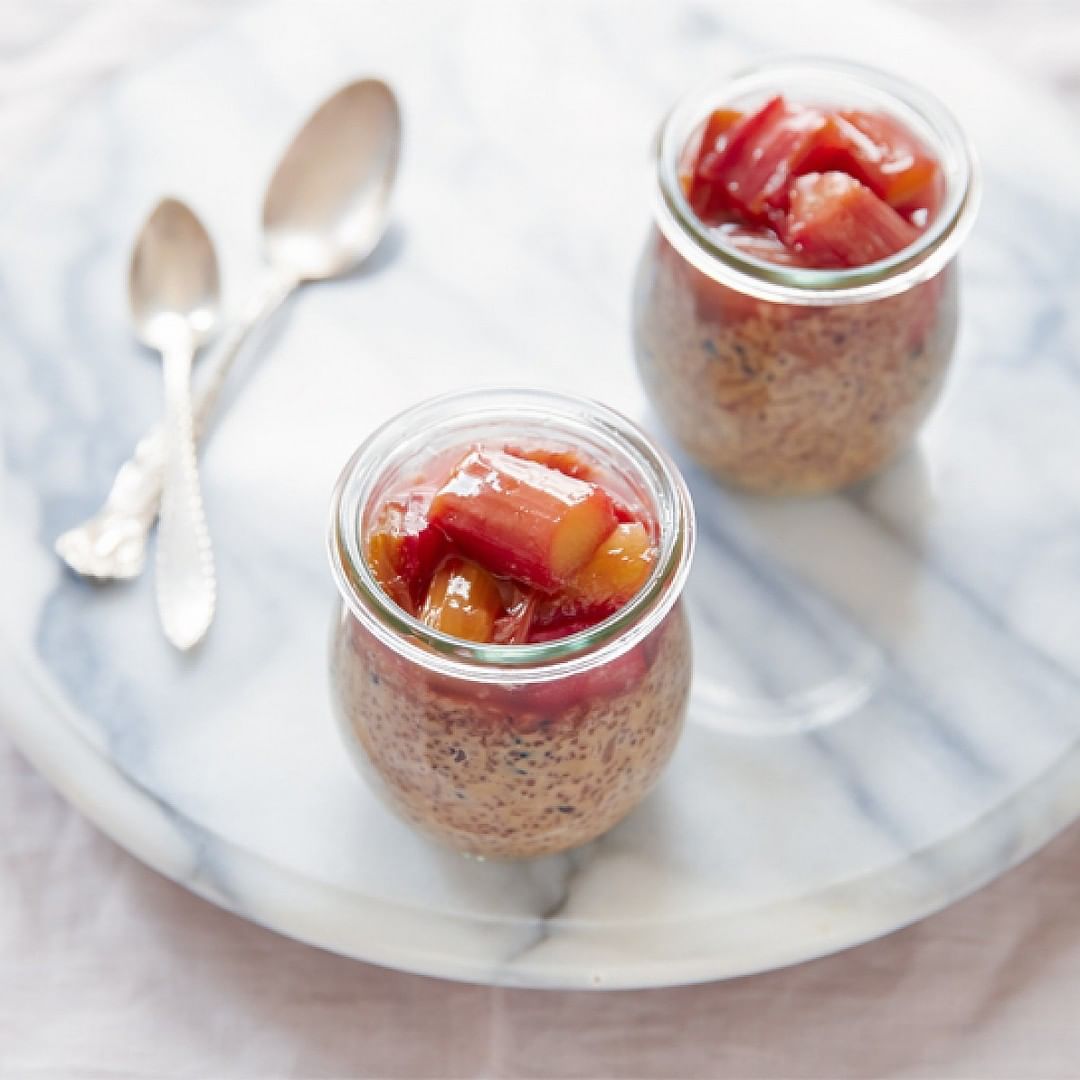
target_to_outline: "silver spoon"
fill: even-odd
[[[201,437],[232,365],[254,329],[267,320],[299,284],[336,277],[357,268],[376,248],[385,231],[401,139],[400,110],[391,88],[378,79],[364,79],[344,86],[317,109],[287,147],[269,183],[262,208],[264,252],[268,265],[265,277],[242,310],[237,324],[202,365],[205,375],[194,396],[194,423],[197,437]],[[57,553],[75,572],[102,580],[133,578],[143,569],[147,537],[158,512],[164,457],[164,435],[159,426],[139,442],[132,457],[122,465],[103,507],[94,517],[57,538]]]
[[[165,396],[164,465],[156,581],[159,614],[167,639],[178,648],[187,650],[203,638],[214,616],[216,589],[213,556],[200,487],[194,437],[190,380],[194,354],[212,331],[218,318],[220,283],[217,262],[210,236],[195,214],[181,201],[166,198],[155,208],[138,236],[130,266],[129,299],[139,341],[162,354]]]

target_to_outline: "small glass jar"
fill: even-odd
[[[534,390],[483,390],[442,397],[408,410],[374,433],[348,461],[333,496],[329,541],[331,565],[342,600],[331,643],[330,684],[345,743],[391,807],[422,830],[460,851],[479,857],[520,858],[560,852],[595,838],[624,817],[650,790],[674,749],[683,723],[691,676],[690,631],[680,600],[694,545],[694,517],[687,489],[673,465],[631,421],[595,402]],[[386,493],[423,469],[424,463],[478,443],[539,445],[582,452],[600,464],[653,518],[659,553],[650,577],[639,593],[608,620],[561,640],[527,645],[473,644],[435,631],[397,606],[377,584],[362,553],[364,532]]]
[[[687,95],[666,118],[658,138],[656,221],[637,270],[633,310],[633,334],[637,365],[649,398],[691,457],[723,481],[742,489],[779,494],[823,492],[843,488],[878,471],[909,444],[940,394],[954,348],[958,322],[957,253],[978,209],[978,177],[973,153],[954,118],[938,101],[901,79],[858,65],[809,58],[764,63],[724,83]],[[872,110],[894,116],[922,140],[941,165],[946,190],[938,213],[914,244],[887,259],[856,268],[824,270],[773,264],[736,249],[694,215],[679,181],[679,163],[692,136],[716,107],[752,109],[777,92],[798,103]]]

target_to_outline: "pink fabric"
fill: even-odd
[[[894,1077],[1079,1077],[1080,1062],[1080,828],[1075,827],[1034,859],[962,904],[884,940],[789,970],[729,982],[668,990],[601,994],[495,990],[406,975],[328,955],[249,925],[188,894],[127,856],[68,807],[6,742],[0,743],[0,1077],[12,1080],[51,1077]]]

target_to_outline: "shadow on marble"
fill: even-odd
[[[690,489],[698,518],[698,552],[686,593],[696,649],[713,658],[707,671],[697,669],[694,715],[714,727],[743,734],[778,735],[810,730],[854,716],[872,700],[892,658],[919,629],[918,586],[924,571],[925,537],[934,514],[934,499],[926,455],[917,446],[876,477],[843,493],[824,496],[780,498],[739,493],[724,487],[685,455],[651,409],[644,422],[679,465]]]
[[[304,303],[303,293],[309,289],[324,292],[336,289],[351,289],[363,284],[369,278],[391,270],[402,258],[407,248],[407,230],[398,222],[392,222],[380,240],[373,253],[356,268],[340,277],[303,286],[272,315],[264,326],[256,330],[251,341],[241,354],[222,392],[221,403],[212,422],[211,433],[227,415],[230,409],[257,371],[282,344],[288,336],[295,305]]]

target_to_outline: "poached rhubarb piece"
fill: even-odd
[[[534,590],[508,582],[509,598],[505,597],[507,591],[504,586],[504,599],[503,612],[493,625],[492,640],[499,644],[523,644],[531,642],[536,607],[541,595]]]
[[[717,173],[716,162],[726,149],[728,133],[742,118],[743,113],[732,109],[717,109],[710,115],[695,152],[696,162],[684,160],[680,168],[681,178],[693,208],[700,218],[708,218],[724,205],[724,197],[718,182],[709,179],[710,175]]]
[[[494,577],[476,563],[458,556],[449,556],[440,564],[433,577],[423,604],[421,618],[427,625],[450,636],[473,642],[492,642],[495,623],[502,611],[502,599],[499,587]]]
[[[531,449],[527,450],[517,447],[507,446],[506,453],[536,462],[575,478],[599,484],[596,468],[575,451],[570,450]],[[617,521],[621,524],[635,522],[642,523],[641,511],[611,494],[612,503]]]
[[[435,494],[428,517],[462,549],[494,573],[508,576],[542,591],[553,591],[564,585],[589,560],[603,539],[614,529],[618,521],[611,498],[601,488],[541,464],[502,452],[477,450],[468,454],[457,466],[446,485]]]
[[[790,183],[800,163],[809,153],[826,124],[824,115],[816,110],[790,105],[780,96],[772,99],[756,112],[740,119],[736,125],[722,135],[723,149],[704,151],[695,174],[714,188],[713,202],[718,210],[727,207],[738,213],[745,222],[769,223],[771,211],[784,206]]]
[[[845,110],[836,114],[833,120],[846,144],[850,163],[846,170],[869,186],[878,196],[899,212],[906,215],[914,215],[923,210],[928,216],[936,211],[942,196],[943,182],[939,165],[919,140],[897,120],[885,115],[856,110]]]
[[[638,522],[618,525],[605,540],[569,584],[568,591],[588,606],[602,607],[606,605],[620,606],[632,598],[646,582],[656,558],[656,549],[645,526]]]
[[[436,567],[448,549],[447,538],[443,532],[429,522],[427,512],[432,494],[418,491],[386,503],[368,537],[366,557],[380,586],[404,609],[415,614],[424,597]]]
[[[533,640],[564,636],[586,629],[613,614],[639,591],[648,579],[656,558],[656,549],[645,526],[639,522],[619,524],[600,546],[589,561],[574,577],[564,590],[554,596],[541,599],[534,615]]]
[[[598,481],[604,471],[583,454],[563,448],[473,447],[464,452],[436,491],[425,473],[418,490],[388,498],[378,509],[366,538],[366,557],[379,584],[392,600],[433,628],[463,640],[511,645],[538,643],[565,637],[603,621],[630,600],[646,582],[657,557],[653,533],[643,510],[610,491]]]
[[[861,182],[842,172],[829,172],[822,174],[813,173],[800,177],[793,185],[790,217],[785,229],[785,239],[788,245],[818,267],[855,267],[877,261],[904,249],[918,236],[918,230]]]
[[[755,110],[744,114],[728,108],[715,110],[705,124],[691,165],[683,167],[683,184],[692,209],[705,224],[718,228],[725,240],[746,253],[771,262],[820,268],[860,266],[885,257],[911,244],[939,210],[944,188],[940,165],[915,134],[892,116],[854,109],[831,110],[790,102],[778,94]],[[822,201],[836,198],[836,214],[829,213]],[[811,185],[802,183],[809,176],[831,178]],[[839,182],[839,174],[852,183]]]

